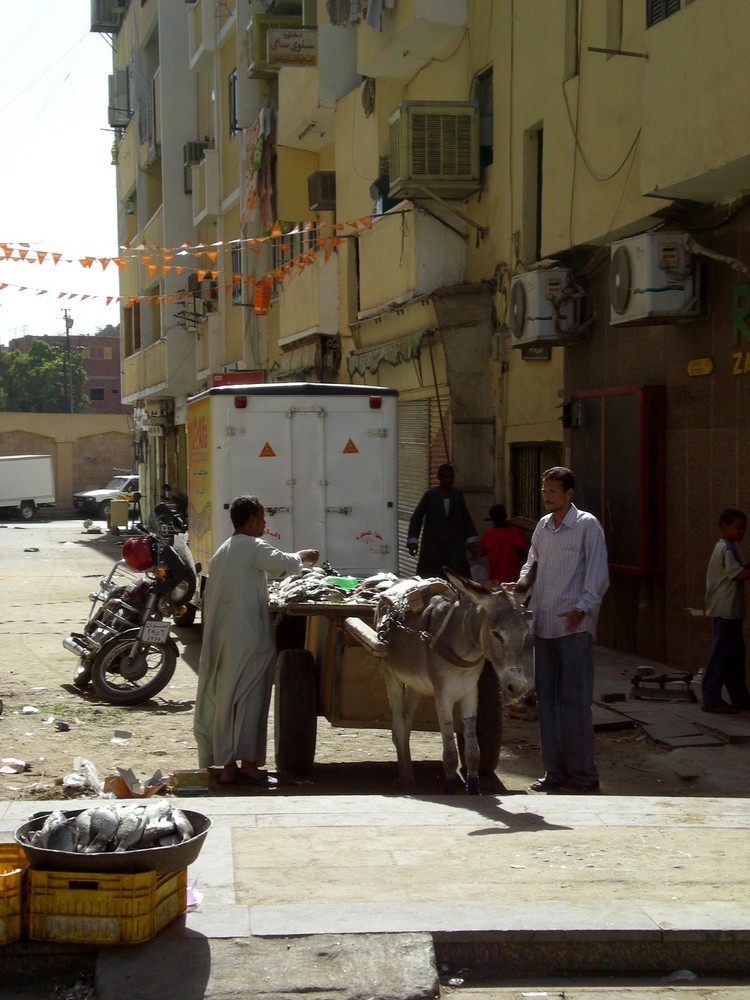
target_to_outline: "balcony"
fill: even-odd
[[[191,167],[192,175],[192,199],[193,225],[198,226],[204,222],[213,220],[219,215],[220,207],[220,162],[218,149],[205,149],[203,153],[204,158],[200,163]]]
[[[362,231],[359,236],[360,274],[360,319],[428,295],[440,287],[461,283],[465,278],[466,255],[466,240],[456,229],[463,225],[452,215],[449,220],[450,228],[431,215],[427,215],[404,201],[390,213],[375,220],[371,229]]]
[[[277,74],[283,62],[281,55],[288,48],[282,44],[285,29],[300,36],[300,49],[298,54],[300,58],[311,56],[310,39],[302,40],[302,16],[255,15],[250,19],[247,29],[248,51],[248,77],[255,79],[272,78]]]
[[[278,299],[279,321],[279,345],[286,348],[300,338],[316,333],[333,336],[338,334],[338,273],[339,257],[334,252],[325,263],[320,254],[318,262],[297,272],[282,287]]]
[[[750,117],[750,88],[737,85],[737,68],[747,62],[746,40],[750,31],[750,8],[746,4],[721,6],[721,46],[706,45],[706,39],[716,36],[716,4],[691,4],[646,32],[648,60],[644,61],[642,86],[641,191],[656,197],[710,203],[728,201],[750,190],[750,155],[743,123]],[[712,122],[712,127],[701,131],[700,141],[696,141],[695,122]],[[689,67],[689,87],[684,74],[684,67]]]
[[[354,24],[343,28],[323,23],[317,30],[318,53],[317,65],[286,65],[279,72],[279,108],[277,133],[279,145],[318,152],[333,141],[336,102],[358,86],[361,80],[356,68],[356,30]]]
[[[210,63],[216,48],[217,24],[217,7],[216,0],[198,0],[188,6],[188,38],[189,60],[190,69],[205,69]]]
[[[374,78],[383,77],[401,80],[409,79],[444,49],[447,45],[456,43],[467,26],[467,0],[400,0],[393,9],[385,9],[382,14],[382,32],[376,31],[364,23],[358,26],[358,70],[362,75]]]

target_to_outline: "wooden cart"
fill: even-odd
[[[277,631],[278,649],[274,699],[275,753],[276,765],[280,770],[299,775],[309,774],[314,764],[318,717],[323,717],[334,727],[391,729],[391,717],[386,688],[380,665],[382,661],[369,647],[368,634],[374,638],[370,629],[357,628],[357,621],[372,626],[375,609],[372,604],[349,604],[300,603],[289,605]],[[494,669],[487,663],[480,678],[477,729],[481,756],[479,773],[493,773],[499,761],[502,724],[499,684]],[[414,730],[439,732],[434,702],[424,697],[418,706],[413,725]],[[441,757],[442,749],[439,739],[436,743],[436,757]],[[460,734],[460,719],[455,728]]]

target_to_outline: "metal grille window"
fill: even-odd
[[[646,0],[646,26],[649,27],[664,20],[673,14],[678,12],[682,5],[682,0]]]
[[[229,136],[231,138],[235,137],[239,130],[238,125],[237,102],[237,73],[234,69],[230,74],[228,80],[228,114]]]

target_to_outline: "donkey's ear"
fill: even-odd
[[[456,573],[448,567],[443,567],[447,579],[455,588],[468,594],[479,596],[485,595],[488,593],[485,587],[481,583],[462,576]]]

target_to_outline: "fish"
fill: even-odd
[[[128,851],[138,845],[142,836],[145,823],[144,813],[146,807],[140,806],[129,806],[119,811],[119,819],[115,839],[115,852]]]
[[[33,832],[29,838],[30,845],[39,848],[64,851],[75,851],[77,846],[76,825],[76,817],[68,817],[62,810],[54,810],[45,817],[42,827],[38,830]]]
[[[172,818],[176,832],[179,837],[179,844],[193,838],[194,834],[194,830],[192,825],[185,814],[180,809],[173,809]]]
[[[91,810],[90,827],[91,836],[88,844],[83,846],[83,853],[90,854],[107,852],[113,842],[119,823],[118,816],[114,810],[105,806],[100,806]]]

